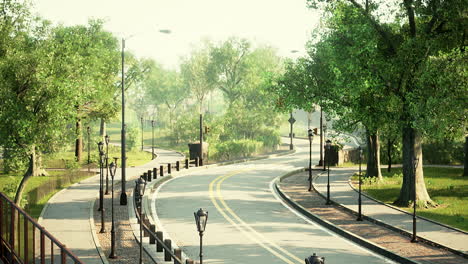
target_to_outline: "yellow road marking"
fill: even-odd
[[[234,212],[226,203],[223,198],[221,194],[221,184],[227,179],[246,170],[241,170],[226,175],[222,175],[218,177],[210,183],[209,187],[209,191],[211,200],[220,213],[222,214],[224,218],[240,231],[253,241],[255,242],[274,255],[289,264],[295,264],[291,260],[287,258],[282,254],[278,253],[278,250],[296,261],[302,263],[302,260],[298,258],[286,250],[275,243],[271,241],[261,234],[255,230],[238,216]],[[226,214],[226,211],[236,220],[240,223],[240,225],[234,221],[231,217]],[[214,193],[213,187],[216,183],[216,197]],[[217,198],[222,205],[221,207],[219,204]]]

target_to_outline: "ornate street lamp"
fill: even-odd
[[[326,142],[326,150],[325,155],[327,162],[328,167],[327,186],[327,200],[326,205],[330,205],[331,204],[330,197],[330,158],[331,142],[332,141],[328,140]]]
[[[115,161],[110,164],[111,184],[112,201],[111,206],[111,251],[109,257],[109,258],[114,259],[118,258],[115,254],[115,238],[116,240],[115,233],[114,210],[114,177],[116,173],[117,168],[117,164],[118,158],[114,156],[114,160]]]
[[[142,255],[143,257],[142,251],[142,247],[143,231],[142,227],[143,223],[142,214],[142,201],[146,186],[146,181],[141,177],[139,177],[137,181],[135,181],[136,186],[135,189],[136,189],[135,194],[138,194],[138,200],[136,200],[137,204],[136,205],[138,209],[139,218],[140,224],[140,241],[139,264],[142,264]]]
[[[309,187],[308,191],[311,191],[312,189],[312,153],[312,143],[314,135],[312,129],[308,129],[309,147],[309,177],[308,179],[309,183]]]
[[[416,156],[413,161],[413,172],[414,174],[413,191],[413,232],[411,242],[415,243],[416,241],[417,243],[417,239],[416,220],[416,210],[417,202],[416,183],[416,172],[419,160]]]
[[[108,149],[109,149],[110,138],[107,134],[105,137],[106,147],[105,159],[106,175],[106,180],[105,195],[107,195],[109,194],[108,185],[109,181],[108,177],[109,171],[109,159],[108,155],[109,151]]]
[[[325,257],[318,257],[314,252],[313,255],[306,258],[305,260],[305,264],[325,264]]]
[[[363,221],[362,216],[362,206],[361,191],[362,193],[361,187],[362,183],[361,176],[361,172],[362,154],[362,150],[361,146],[358,147],[359,159],[359,188],[358,205],[358,216],[357,221]]]
[[[100,233],[105,233],[106,231],[105,227],[104,216],[105,210],[103,204],[103,189],[104,179],[103,175],[104,157],[105,155],[103,149],[103,144],[101,140],[98,144],[99,153],[100,159],[100,180],[99,199],[99,209],[101,212],[101,228]]]
[[[208,211],[206,211],[201,208],[196,212],[194,214],[196,223],[200,238],[200,255],[199,253],[200,260],[200,264],[203,264],[203,259],[202,240],[203,234],[205,230],[206,225],[208,218]]]
[[[125,114],[125,72],[124,68],[125,62],[125,40],[126,39],[122,38],[122,50],[121,55],[122,63],[122,70],[121,83],[122,91],[121,89],[122,97],[122,112],[121,117],[122,115],[121,132],[121,164],[122,162],[121,171],[121,186],[120,205],[127,205],[126,184],[126,137]]]

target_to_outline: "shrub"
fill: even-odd
[[[141,136],[141,131],[138,127],[134,127],[132,126],[127,130],[126,141],[126,147],[129,151],[136,150],[138,145],[139,140]]]
[[[253,140],[249,140],[243,139],[245,140],[238,140],[228,141],[213,145],[214,151],[211,153],[213,158],[217,160],[228,160],[238,158],[242,158],[249,157],[258,152],[262,147],[264,143],[257,141]]]

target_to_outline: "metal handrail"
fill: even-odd
[[[141,207],[138,207],[137,200],[137,191],[136,193],[134,189],[134,209],[137,220],[142,226],[143,230],[145,231],[151,236],[163,247],[164,251],[168,253],[174,261],[175,264],[183,264],[181,259],[178,258],[174,253],[171,248],[168,247],[151,229],[147,227],[140,217],[140,216],[137,210],[142,207],[142,197],[140,197],[141,201],[139,205]],[[145,251],[148,255],[149,255],[149,253]],[[142,241],[139,242],[142,243]]]
[[[75,264],[82,264],[84,263],[60,242],[42,226],[38,224],[35,220],[6,196],[2,193],[0,193],[0,232],[1,242],[0,246],[1,250],[1,259],[8,263],[23,263],[28,262],[28,250],[29,240],[28,223],[31,223],[33,227],[33,254],[32,258],[35,258],[35,244],[34,237],[36,228],[40,231],[40,253],[41,263],[45,263],[45,236],[51,241],[51,259],[53,259],[53,245],[56,245],[60,250],[61,263],[65,264],[67,256],[73,260]],[[21,254],[15,251],[15,224],[17,224],[18,238],[18,244],[21,237],[20,233],[21,229],[20,224],[20,215],[23,216],[24,245],[23,245],[25,261],[20,258]],[[8,207],[4,207],[4,200],[11,209],[10,212],[10,228],[4,220],[4,213]],[[4,239],[3,235],[8,233],[9,230],[9,242]],[[6,253],[9,253],[9,259],[6,258]],[[4,226],[7,228],[4,230]]]

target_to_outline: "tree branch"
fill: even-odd
[[[408,17],[410,28],[410,36],[413,38],[417,37],[416,36],[416,27],[414,10],[413,5],[413,0],[404,0],[404,5],[406,9]]]

